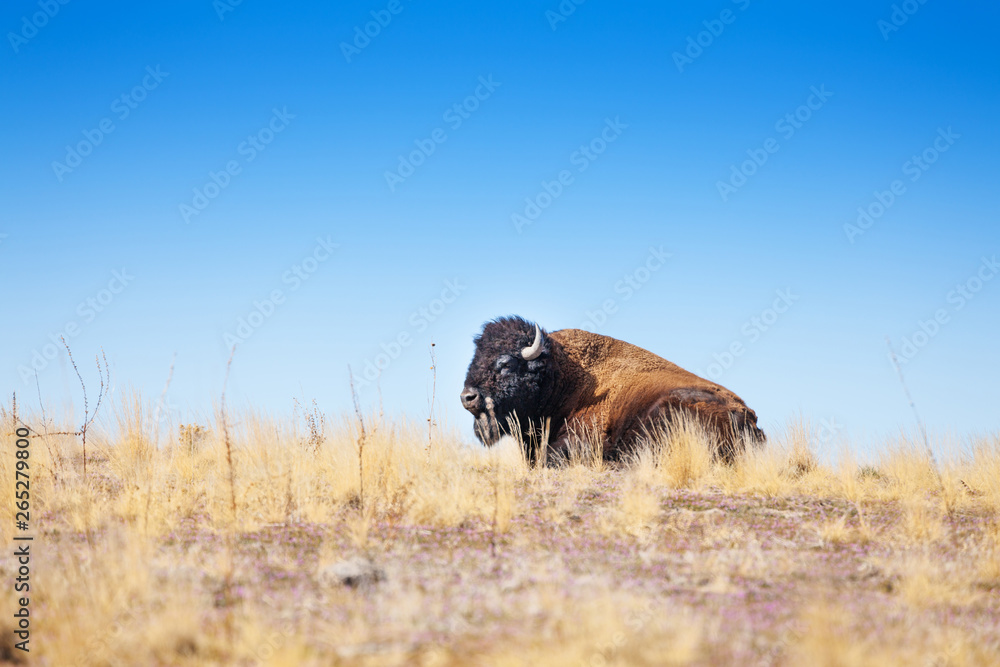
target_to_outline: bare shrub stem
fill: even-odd
[[[234,470],[232,456],[232,450],[228,432],[225,399],[227,386],[233,357],[235,353],[236,345],[234,343],[227,364],[221,397],[220,414],[227,460],[230,494],[230,505],[234,523],[236,522],[237,511],[235,493]]]
[[[106,357],[104,357],[104,366],[102,370],[101,359],[104,353],[96,359],[100,382],[100,388],[98,398],[92,415],[90,416],[86,387],[68,344],[64,337],[60,337],[67,351],[69,359],[81,385],[84,401],[85,410],[84,421],[78,433],[81,437],[83,454],[83,474],[85,482],[87,477],[87,461],[86,440],[87,430],[96,417],[105,393],[106,388],[110,388],[110,375]],[[104,377],[107,373],[107,383]]]
[[[428,436],[427,455],[429,460],[433,439],[433,429],[435,424],[434,419],[434,410],[436,398],[436,370],[435,343],[432,342],[429,349],[431,361],[432,381],[431,393],[429,403],[429,415],[427,420],[428,424]]]
[[[948,517],[952,519],[952,506],[935,456],[930,446],[925,426],[920,417],[903,375],[902,370],[891,343],[890,339],[886,336],[886,341],[890,352],[890,356],[902,386],[906,398],[913,412],[922,437],[926,452],[933,470],[935,474]]]
[[[353,373],[349,365],[349,378],[352,397],[356,416],[359,424],[360,434],[357,443],[359,480],[359,502],[361,515],[364,516],[365,503],[364,500],[364,475],[363,456],[366,437],[366,431],[353,378]]]

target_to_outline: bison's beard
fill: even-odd
[[[519,416],[521,410],[504,405],[498,406],[491,397],[486,397],[485,402],[485,410],[475,417],[474,431],[478,439],[486,446],[493,446],[504,436],[512,436],[519,439],[537,436],[534,420],[522,420]]]
[[[483,412],[476,419],[474,425],[474,430],[477,437],[485,446],[492,446],[499,440],[502,435],[496,417]]]
[[[476,418],[474,429],[477,437],[487,446],[491,446],[495,444],[503,434],[500,423],[496,414],[494,400],[490,397],[485,397],[485,411],[479,414]]]

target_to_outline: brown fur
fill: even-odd
[[[730,459],[741,447],[745,435],[752,441],[763,441],[764,436],[756,424],[756,414],[733,392],[715,383],[700,377],[640,347],[606,336],[576,329],[565,329],[550,333],[553,359],[559,368],[557,392],[559,405],[552,421],[553,427],[558,429],[550,446],[556,452],[566,447],[567,440],[586,426],[597,429],[604,439],[605,459],[619,459],[657,419],[665,419],[684,411],[695,414],[718,439],[722,458]]]

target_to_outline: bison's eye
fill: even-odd
[[[510,367],[514,361],[513,357],[509,355],[502,355],[497,358],[494,364],[495,369],[504,376],[510,372]]]

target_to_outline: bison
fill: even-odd
[[[756,414],[734,392],[685,370],[643,348],[606,336],[572,328],[549,332],[518,316],[500,318],[485,324],[481,334],[475,338],[475,354],[469,366],[461,399],[463,406],[475,416],[475,435],[488,447],[518,428],[522,434],[540,434],[543,424],[548,423],[549,452],[566,454],[572,438],[578,438],[582,432],[599,437],[605,460],[618,461],[633,449],[658,421],[669,421],[684,413],[695,416],[718,441],[717,456],[728,461],[748,443],[763,443],[765,436],[757,426]],[[536,457],[534,447],[524,439],[529,461]]]

